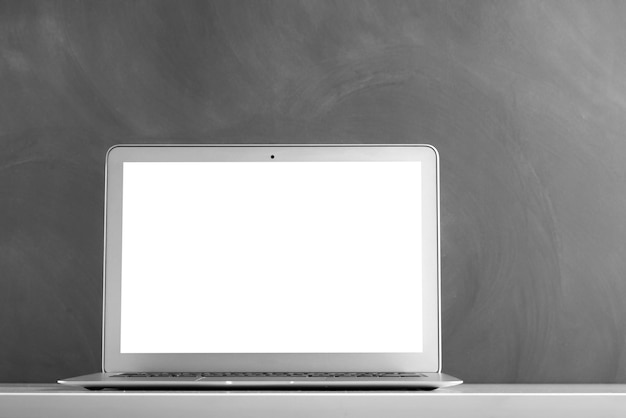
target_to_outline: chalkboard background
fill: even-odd
[[[441,153],[443,282],[443,370],[471,382],[626,382],[626,2],[592,1],[0,1],[0,382],[40,382],[100,370],[104,155],[115,143],[432,143]]]

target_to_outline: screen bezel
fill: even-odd
[[[105,246],[103,328],[103,352],[102,367],[104,372],[167,371],[310,371],[330,372],[373,371],[406,371],[437,372],[441,370],[440,338],[439,200],[439,163],[437,150],[429,145],[117,145],[107,152],[106,173]],[[420,161],[422,168],[423,290],[423,351],[418,353],[161,353],[120,353],[122,221],[123,162],[150,162],[154,161],[265,161],[269,163],[284,161]]]

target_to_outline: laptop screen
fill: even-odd
[[[123,163],[122,205],[120,353],[418,353],[423,351],[422,306],[422,166],[420,161],[183,161],[127,161]]]

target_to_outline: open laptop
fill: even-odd
[[[63,384],[92,388],[339,389],[432,389],[462,383],[459,379],[441,373],[438,154],[432,146],[422,145],[125,145],[112,147],[107,154],[102,372],[58,381]]]

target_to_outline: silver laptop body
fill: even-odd
[[[106,188],[102,372],[62,380],[58,383],[89,388],[276,389],[430,389],[462,383],[459,379],[441,373],[439,214],[438,151],[427,145],[120,145],[108,150],[106,165]]]

